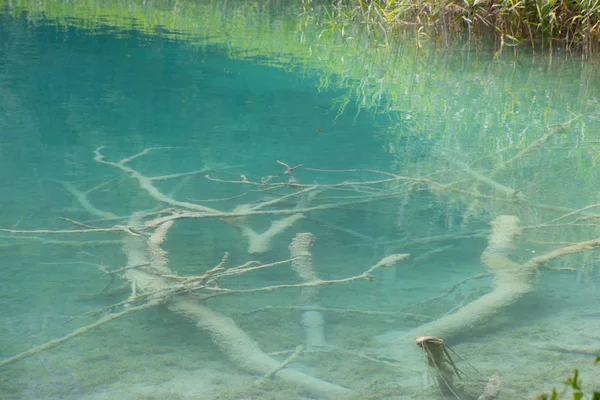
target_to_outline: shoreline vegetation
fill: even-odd
[[[551,56],[554,51],[559,50],[574,54],[580,54],[582,58],[587,59],[597,52],[600,41],[600,0],[394,0],[341,0],[336,3],[333,13],[329,13],[332,22],[339,24],[345,21],[358,21],[372,26],[375,34],[381,35],[386,43],[396,37],[411,33],[413,37],[430,39],[449,45],[457,41],[467,41],[468,43],[493,44],[498,52],[510,49],[516,54],[518,49],[526,50]]]
[[[370,44],[379,47],[395,47],[410,40],[418,50],[426,43],[436,43],[448,48],[463,44],[471,49],[492,49],[496,55],[507,54],[531,53],[535,56],[551,57],[558,52],[585,59],[594,59],[600,47],[600,0],[301,0],[289,1],[273,0],[255,1],[243,2],[227,1],[220,4],[222,10],[246,8],[255,13],[260,9],[297,8],[298,16],[296,23],[301,31],[309,25],[322,25],[321,35],[335,33],[341,40],[356,39],[356,35],[364,35],[370,39]],[[91,28],[99,25],[135,29],[149,34],[176,32],[185,34],[206,33],[198,17],[204,9],[214,10],[217,3],[206,1],[161,0],[150,2],[135,0],[80,0],[73,2],[58,0],[39,1],[23,0],[0,0],[0,14],[10,14],[35,20],[41,18],[55,19],[63,24]],[[219,36],[219,30],[237,27],[235,21],[220,21],[224,23],[221,27],[208,23],[212,28],[216,27],[215,36]],[[267,17],[265,24],[272,22]]]

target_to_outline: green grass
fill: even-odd
[[[467,39],[494,43],[500,51],[512,47],[539,49],[551,52],[556,48],[579,52],[585,57],[590,57],[597,49],[600,39],[600,0],[410,0],[342,0],[337,7],[337,16],[342,15],[350,19],[359,19],[365,23],[372,25],[374,34],[381,34],[385,40],[396,33],[412,33],[416,35],[426,32],[428,36],[446,43],[457,40]]]

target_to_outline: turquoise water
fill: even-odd
[[[256,260],[267,263],[291,258],[287,247],[297,232],[311,232],[318,238],[311,252],[320,279],[342,279],[361,274],[388,254],[411,253],[411,258],[394,267],[373,272],[375,279],[323,287],[309,305],[323,307],[327,351],[305,351],[290,366],[305,373],[353,390],[349,398],[373,399],[454,398],[438,388],[416,346],[404,356],[402,344],[386,340],[414,334],[424,322],[439,320],[494,290],[493,272],[480,259],[491,231],[490,223],[500,215],[518,216],[523,230],[510,250],[500,249],[521,265],[536,255],[598,237],[597,206],[575,211],[598,203],[597,166],[600,120],[598,71],[571,58],[539,59],[524,55],[516,62],[488,54],[469,54],[460,50],[433,52],[385,81],[365,65],[365,82],[333,74],[325,86],[323,69],[300,68],[290,60],[273,60],[265,56],[242,57],[218,46],[191,44],[189,40],[111,29],[86,30],[41,19],[33,23],[3,15],[0,27],[0,152],[1,206],[2,312],[0,357],[8,358],[94,322],[100,315],[76,317],[126,300],[132,291],[126,280],[111,280],[99,268],[118,270],[127,264],[121,241],[154,232],[130,220],[133,212],[183,207],[158,201],[115,163],[151,148],[157,148],[125,164],[147,177],[206,170],[200,174],[153,182],[173,199],[228,212],[238,206],[291,197],[262,209],[274,211],[328,205],[302,214],[304,218],[274,237],[266,251],[250,255],[246,239],[228,218],[181,219],[169,230],[165,244],[171,270],[183,277],[205,273],[229,253],[228,268]],[[256,385],[257,375],[245,372],[214,343],[215,337],[161,306],[129,314],[49,350],[2,367],[1,399],[288,399],[325,398],[308,388],[276,379]],[[456,359],[469,378],[456,385],[459,399],[477,398],[490,374],[497,372],[503,382],[502,399],[533,398],[537,392],[557,386],[574,367],[581,368],[587,390],[600,385],[591,355],[600,348],[598,253],[591,251],[549,262],[550,271],[538,271],[531,292],[452,334],[446,341],[486,378]],[[301,317],[306,304],[299,289],[284,289],[204,300],[210,308],[231,318],[266,352],[289,351],[273,357],[282,362],[296,346],[307,345]],[[285,264],[218,281],[222,288],[242,289],[297,283],[302,280]],[[294,194],[298,188],[268,186],[290,180],[279,161],[298,167],[293,174],[299,184],[320,187],[313,199]],[[134,232],[55,234],[52,230],[106,228],[128,224]],[[276,215],[252,215],[246,223],[259,232],[267,229]],[[414,179],[364,185],[391,177],[374,169]],[[391,86],[374,95],[372,80]],[[112,166],[93,159],[99,147]],[[96,212],[73,195],[86,193]],[[478,275],[451,291],[453,284]]]

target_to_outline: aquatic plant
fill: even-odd
[[[583,389],[581,386],[581,382],[579,378],[579,370],[574,368],[573,377],[568,377],[564,383],[564,385],[572,390],[572,399],[575,400],[587,399],[596,400],[600,400],[600,391],[594,391],[590,393],[590,397],[585,394]],[[558,400],[562,398],[566,399],[566,397],[559,395],[555,388],[553,389],[551,394],[542,393],[536,397],[536,400]],[[594,364],[600,363],[600,355],[595,360]]]
[[[424,29],[428,32],[428,36],[447,43],[465,38],[470,41],[478,40],[485,41],[491,39],[496,42],[500,50],[506,47],[530,47],[534,49],[546,46],[551,54],[555,47],[560,47],[570,51],[580,51],[586,58],[595,52],[600,41],[600,3],[596,1],[577,0],[573,1],[538,1],[476,0],[449,1],[410,0],[347,0],[336,2],[336,7],[340,10],[337,14],[351,19],[358,18],[371,25],[374,36],[382,33],[386,41],[395,33],[410,33],[415,36]]]

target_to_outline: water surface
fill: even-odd
[[[356,356],[363,353],[376,354],[377,340],[389,332],[404,332],[453,312],[492,290],[491,276],[470,280],[449,292],[455,283],[488,272],[479,258],[486,247],[491,222],[500,215],[518,216],[523,231],[509,255],[518,264],[557,248],[596,238],[598,133],[600,122],[597,69],[567,56],[542,59],[523,53],[518,59],[460,48],[444,49],[404,47],[378,50],[358,38],[341,40],[313,15],[300,32],[295,24],[298,9],[267,10],[273,21],[258,37],[233,29],[229,38],[156,29],[149,34],[145,20],[127,27],[100,19],[78,19],[63,9],[64,20],[12,12],[0,15],[0,133],[1,227],[15,231],[71,229],[113,226],[127,220],[100,221],[68,190],[86,193],[96,208],[124,217],[161,205],[124,172],[93,160],[98,147],[109,161],[117,162],[152,147],[156,149],[128,164],[148,177],[202,170],[221,182],[206,179],[203,174],[156,183],[176,199],[228,211],[242,204],[274,199],[272,191],[242,182],[288,182],[282,162],[295,167],[294,178],[302,185],[320,185],[387,179],[377,170],[429,181],[361,187],[350,185],[319,200],[327,204],[393,192],[393,196],[313,212],[273,239],[269,252],[251,255],[240,232],[216,220],[177,221],[165,243],[171,269],[182,275],[197,275],[215,266],[228,251],[230,267],[254,260],[270,262],[289,258],[288,244],[297,232],[312,232],[317,238],[312,257],[320,278],[338,279],[360,274],[387,254],[410,253],[412,259],[375,275],[375,282],[360,281],[322,289],[317,305],[338,310],[324,312],[327,343],[339,351],[303,355],[294,366],[314,376],[356,390],[358,398],[444,398],[429,378],[421,357],[408,358],[395,367]],[[306,393],[275,382],[254,387],[255,377],[238,370],[212,342],[209,335],[159,306],[120,319],[46,352],[3,367],[2,398],[42,399],[157,398],[250,398],[273,399],[305,398]],[[498,372],[504,383],[503,398],[531,397],[558,384],[575,366],[581,369],[587,389],[600,385],[587,352],[598,348],[598,253],[593,251],[556,260],[540,273],[533,292],[453,340],[454,349],[487,376]],[[2,357],[9,357],[93,322],[98,316],[71,318],[125,300],[131,291],[123,281],[112,282],[98,267],[116,270],[126,265],[120,242],[128,233],[73,235],[4,232],[0,238],[2,261]],[[305,341],[301,322],[303,301],[299,289],[210,299],[209,306],[233,318],[267,353],[293,349]],[[300,282],[289,266],[279,266],[222,283],[237,289]],[[267,229],[273,216],[253,216],[249,221],[257,231]],[[466,386],[473,392],[484,388],[475,371],[469,369]],[[238,19],[244,5],[225,10],[216,6],[211,10]],[[246,12],[245,29],[261,24]],[[283,201],[275,210],[298,205]],[[338,309],[387,313],[342,312]]]

